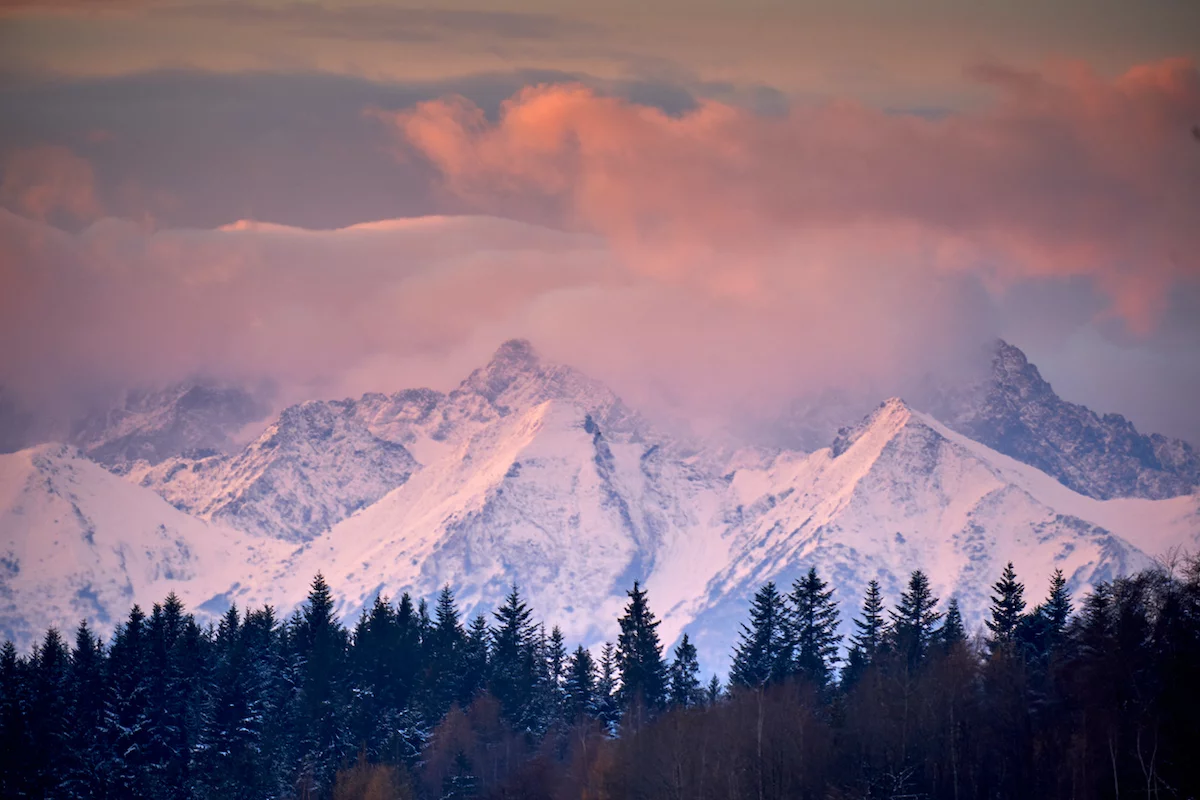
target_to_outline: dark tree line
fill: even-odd
[[[1200,781],[1200,559],[1099,585],[1075,610],[1062,573],[1053,575],[1044,600],[1030,609],[1011,563],[993,586],[987,631],[969,637],[955,599],[941,605],[923,572],[914,572],[894,608],[886,608],[879,584],[869,583],[844,645],[838,633],[840,608],[814,568],[785,591],[769,582],[755,594],[736,648],[727,688],[715,677],[702,684],[695,647],[686,635],[666,654],[645,591],[635,583],[619,624],[619,638],[596,653],[568,647],[558,628],[545,631],[515,587],[491,616],[464,621],[448,588],[429,606],[404,595],[395,603],[379,597],[350,630],[336,618],[331,590],[318,575],[301,610],[281,621],[269,607],[244,613],[232,607],[217,624],[201,628],[173,594],[147,615],[135,606],[107,645],[83,623],[69,643],[54,629],[26,656],[7,643],[0,654],[0,796],[49,798],[694,798],[1133,798],[1194,798]]]

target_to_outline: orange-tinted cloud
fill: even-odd
[[[1001,282],[1023,278],[1084,276],[1110,294],[1113,310],[1138,330],[1149,330],[1167,289],[1175,280],[1200,278],[1200,150],[1189,130],[1200,117],[1200,74],[1189,60],[1175,59],[1139,66],[1110,81],[1081,64],[1067,63],[1028,73],[990,64],[972,71],[975,78],[994,87],[996,99],[984,108],[935,117],[882,111],[846,101],[796,107],[776,118],[709,101],[678,117],[572,85],[528,88],[506,102],[494,123],[470,102],[454,97],[386,116],[403,140],[440,169],[450,190],[486,209],[556,221],[601,232],[629,251],[633,266],[668,275],[699,274],[710,285],[769,290],[780,277],[763,267],[784,243],[802,257],[848,235],[924,252],[943,268],[982,270]]]
[[[13,151],[3,162],[3,179],[0,183],[0,204],[25,215],[44,221],[59,211],[79,221],[85,221],[98,217],[100,209],[95,190],[95,177],[91,165],[67,148],[52,144]]]

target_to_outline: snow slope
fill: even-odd
[[[522,586],[535,608],[572,638],[593,642],[607,635],[632,581],[661,574],[677,596],[687,597],[702,590],[705,572],[693,570],[696,557],[714,565],[724,562],[720,481],[699,474],[686,463],[668,457],[660,446],[615,435],[610,440],[585,408],[564,400],[547,400],[521,413],[512,413],[466,438],[379,502],[309,543],[279,573],[272,585],[286,586],[290,595],[302,594],[310,577],[319,569],[342,596],[344,611],[353,613],[381,592],[394,596],[404,590],[428,597],[444,584],[453,585],[466,612],[494,609],[514,580]]]
[[[212,588],[262,581],[265,567],[279,563],[289,548],[275,540],[249,536],[218,525],[211,525],[178,511],[151,492],[119,478],[85,457],[73,447],[55,443],[0,456],[0,636],[27,646],[52,624],[68,630],[84,618],[106,634],[136,601],[146,607],[174,590],[194,608],[212,596]]]
[[[770,467],[737,471],[732,482],[741,518],[729,562],[711,581],[688,626],[702,653],[720,665],[753,592],[769,579],[785,587],[814,565],[834,587],[846,632],[869,579],[879,580],[889,604],[896,602],[911,570],[924,569],[942,599],[957,595],[969,625],[979,626],[988,606],[988,588],[1009,560],[1026,583],[1031,606],[1041,598],[1052,569],[1062,568],[1073,591],[1080,593],[1099,581],[1146,567],[1170,548],[1180,546],[1195,551],[1200,543],[1200,499],[1192,495],[1157,501],[1131,498],[1101,501],[1076,493],[1046,474],[954,432],[895,398],[884,403],[860,425],[843,433],[830,447],[805,456],[782,453]]]
[[[288,408],[259,437],[236,456],[216,455],[198,458],[176,457],[149,469],[133,469],[129,474],[144,486],[152,488],[178,508],[207,520],[217,520],[245,531],[301,541],[322,533],[356,510],[369,505],[409,478],[416,463],[404,445],[376,437],[359,418],[355,401],[310,402]]]

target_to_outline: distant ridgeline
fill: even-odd
[[[1200,786],[1200,558],[1101,584],[1075,608],[1061,572],[1052,576],[1046,599],[1030,609],[1011,563],[994,585],[986,635],[968,640],[956,600],[941,604],[922,571],[913,572],[897,607],[885,610],[879,584],[868,584],[847,643],[837,634],[840,612],[825,581],[812,568],[788,588],[766,583],[754,595],[725,683],[700,678],[695,648],[685,635],[669,658],[664,654],[646,592],[635,582],[619,622],[620,636],[595,655],[539,623],[515,586],[492,615],[463,622],[449,587],[433,603],[380,599],[348,630],[336,619],[332,590],[318,574],[302,609],[283,621],[268,607],[243,613],[232,607],[217,625],[201,628],[173,594],[147,616],[136,605],[107,645],[81,624],[72,647],[52,628],[27,657],[7,642],[0,657],[0,797],[123,798],[801,798],[1040,798],[1195,797]]]

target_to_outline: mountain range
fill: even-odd
[[[1187,443],[1138,432],[1130,422],[1061,400],[1017,347],[997,341],[981,381],[941,385],[912,401],[889,398],[864,416],[836,399],[809,407],[793,427],[811,438],[827,430],[823,445],[731,448],[663,432],[603,385],[568,366],[546,363],[526,341],[513,340],[448,394],[425,389],[293,405],[272,418],[259,396],[242,389],[200,383],[131,396],[125,407],[86,419],[67,443],[52,443],[0,456],[0,635],[26,646],[48,625],[73,626],[82,617],[109,629],[134,602],[151,603],[173,590],[203,615],[266,602],[286,611],[302,600],[313,574],[323,572],[348,617],[381,594],[427,596],[450,584],[467,614],[490,610],[516,581],[540,616],[586,646],[614,637],[617,614],[634,579],[647,585],[667,643],[689,631],[707,669],[723,671],[753,590],[769,579],[786,585],[814,564],[831,583],[847,628],[868,580],[877,579],[893,603],[911,569],[925,569],[942,599],[957,595],[969,624],[979,627],[987,605],[986,587],[1011,560],[1035,599],[1054,568],[1061,568],[1077,594],[1099,581],[1145,567],[1173,548],[1200,544],[1200,460]]]

